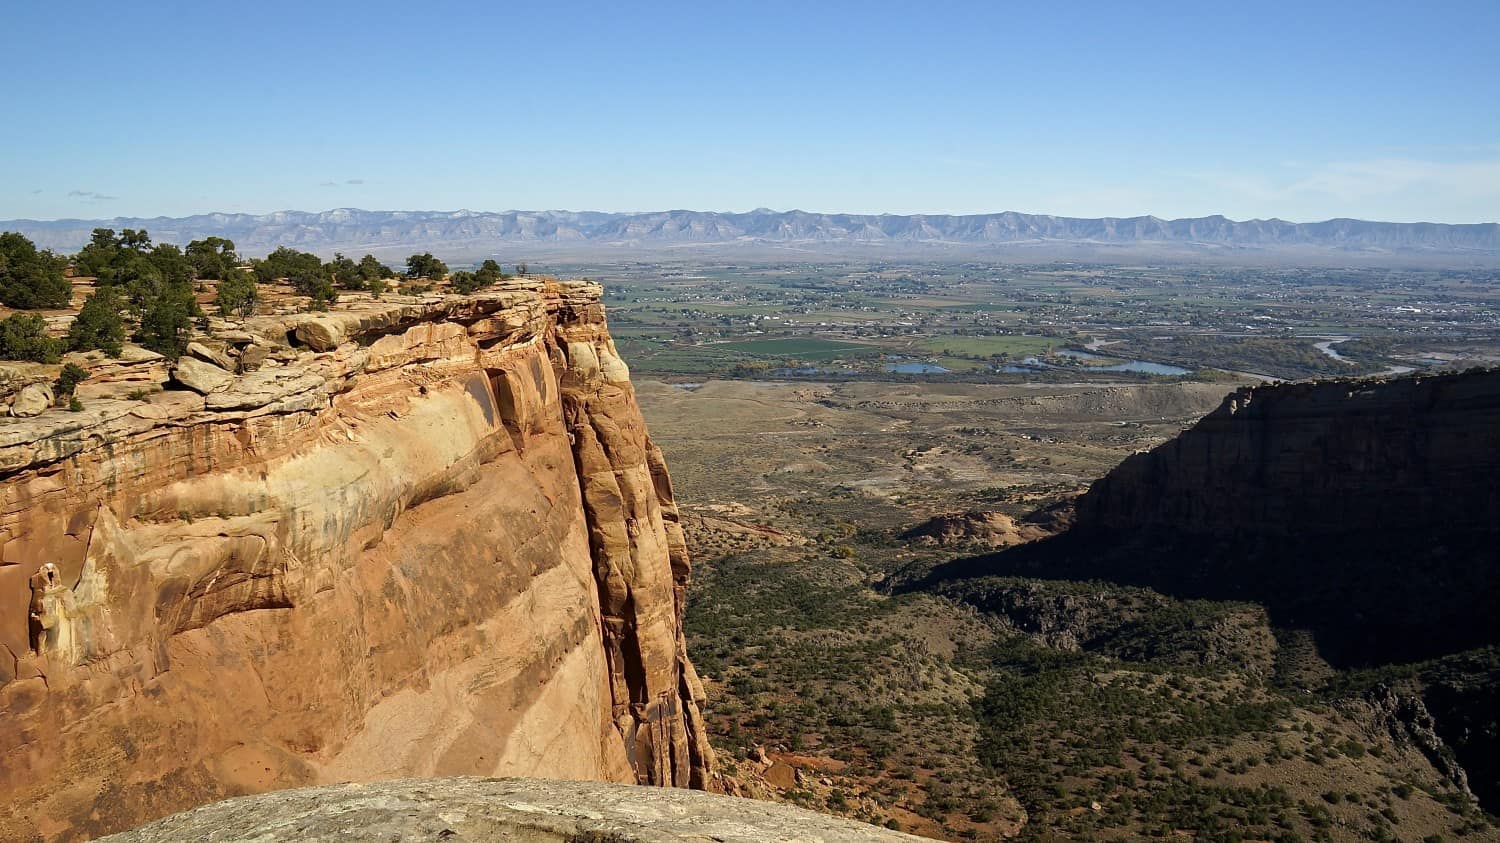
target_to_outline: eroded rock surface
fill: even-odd
[[[922,838],[784,805],[689,791],[592,783],[513,779],[447,778],[299,789],[240,798],[198,808],[107,839],[113,843],[183,843],[203,841],[343,841],[444,840],[462,842],[519,841],[570,843],[676,843],[680,841],[720,841],[726,843],[894,843]]]
[[[697,704],[703,693],[686,655],[680,624],[689,563],[666,469],[641,420],[628,375],[607,334],[598,286],[523,279],[475,296],[361,303],[342,313],[251,319],[199,356],[237,358],[241,376],[191,356],[176,365],[212,369],[213,384],[145,393],[160,382],[161,360],[99,362],[84,413],[50,410],[0,428],[0,839],[78,839],[125,828],[214,799],[294,786],[418,775],[524,775],[706,787],[712,760]]]

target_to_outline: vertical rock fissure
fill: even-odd
[[[561,323],[556,361],[563,390],[563,406],[588,526],[606,647],[610,655],[616,721],[639,782],[665,786],[708,787],[712,757],[696,708],[699,697],[688,690],[686,649],[682,637],[683,600],[690,566],[661,452],[649,440],[628,380],[616,377],[623,368],[597,320],[582,326]]]

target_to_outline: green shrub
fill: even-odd
[[[38,315],[16,313],[0,322],[0,359],[50,363],[56,363],[63,349],[63,341],[45,335],[45,320]]]
[[[226,277],[218,283],[216,293],[216,303],[222,316],[234,315],[243,318],[253,314],[259,301],[259,291],[254,276],[247,272],[236,269],[227,273]]]
[[[72,291],[71,283],[63,276],[66,260],[44,250],[38,250],[29,239],[16,232],[0,232],[0,302],[17,309],[62,308],[68,306]]]
[[[200,314],[190,286],[183,284],[168,285],[149,301],[142,315],[136,336],[141,345],[174,360],[182,354],[189,340],[194,317]]]
[[[88,370],[69,361],[63,368],[59,376],[56,380],[54,392],[59,399],[63,397],[73,395],[78,384],[90,377]]]
[[[125,337],[125,328],[122,316],[124,305],[113,285],[102,286],[88,297],[69,329],[67,342],[70,349],[76,351],[101,350],[112,357],[119,357]]]

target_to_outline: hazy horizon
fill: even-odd
[[[262,211],[209,211],[180,215],[120,213],[43,218],[31,217],[14,217],[0,221],[48,223],[109,221],[118,219],[131,220],[173,220],[212,215],[265,217],[280,214],[320,215],[344,211],[377,214],[451,215],[554,214],[602,214],[616,216],[685,213],[748,215],[757,213],[786,214],[800,213],[823,216],[880,217],[980,217],[1009,214],[1070,219],[1103,220],[1157,219],[1167,222],[1220,217],[1234,223],[1279,222],[1297,225],[1308,225],[1345,220],[1361,222],[1412,225],[1500,225],[1500,216],[1461,223],[1452,223],[1429,219],[1383,219],[1352,217],[1333,217],[1318,219],[1295,219],[1274,216],[1266,217],[1237,218],[1221,213],[1176,217],[1147,212],[1133,214],[1084,216],[1009,208],[960,213],[945,211],[882,211],[872,212],[759,206],[742,210],[718,208],[643,208],[612,211],[581,207],[573,208],[544,207],[528,208],[380,208],[346,205],[318,209],[285,207]]]

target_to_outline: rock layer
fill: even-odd
[[[711,756],[697,704],[703,693],[685,653],[680,624],[689,563],[666,469],[641,420],[627,371],[607,333],[598,285],[522,280],[476,296],[369,304],[319,316],[250,319],[240,368],[251,370],[203,389],[176,389],[129,401],[98,393],[80,414],[53,410],[0,428],[0,839],[76,839],[124,828],[217,798],[299,785],[417,775],[530,775],[700,787],[708,785]],[[221,365],[184,357],[183,364],[225,372]]]

